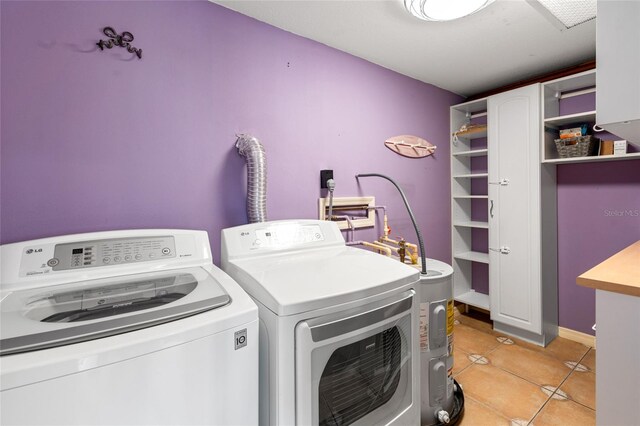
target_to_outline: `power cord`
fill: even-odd
[[[326,183],[329,193],[329,201],[328,220],[330,221],[332,220],[333,212],[333,195],[335,187],[335,181],[332,179],[328,179]]]

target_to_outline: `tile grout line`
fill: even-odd
[[[565,377],[531,418],[527,424],[532,426],[535,419],[549,402],[557,394],[561,387],[576,370],[578,366],[594,348],[587,346],[587,349],[579,359],[574,367],[570,369],[570,370]],[[543,387],[530,380],[510,371],[504,369],[495,365],[489,360],[489,363],[494,367],[506,373],[523,380],[539,388]],[[489,333],[474,327],[469,324],[460,323],[479,332],[497,339],[500,336]],[[478,355],[486,357],[504,345],[501,343],[494,347]],[[595,412],[596,410],[572,399],[568,394],[566,399]],[[477,363],[478,360],[472,362],[459,372],[458,375],[472,366]],[[558,358],[544,353],[540,353],[546,357],[560,361]],[[524,349],[533,350],[514,342],[515,344]],[[491,407],[477,401],[484,406],[491,408]],[[589,371],[594,373],[596,372],[589,369]],[[506,338],[510,338],[507,334]]]
[[[563,381],[559,384],[553,394],[555,394],[560,388],[568,379],[575,371],[580,363],[586,356],[591,349],[588,349],[582,356],[570,371]]]
[[[541,386],[536,383],[513,372],[507,370],[494,364],[489,360],[491,365],[507,374],[511,375],[537,387],[539,389]],[[528,421],[527,425],[531,425],[535,418],[548,402],[551,398],[555,392],[548,396],[544,403],[539,408]],[[499,343],[496,347],[482,354],[482,356],[488,355],[494,352],[500,348],[506,345]],[[517,345],[527,350],[527,348],[518,344],[518,343],[514,341],[514,345]],[[493,336],[497,338],[501,336]],[[476,364],[475,363],[469,364],[471,365]]]
[[[593,348],[589,347],[589,348],[576,364],[567,377],[558,387],[557,390],[561,389],[560,388],[576,370],[578,365],[582,363],[580,362],[585,359],[588,354],[591,350],[595,350]],[[596,411],[595,409],[590,407],[575,400],[568,395],[568,399],[575,403],[595,412]],[[592,372],[595,376],[595,371],[593,371],[589,369],[588,372]]]
[[[533,426],[533,421],[552,398],[573,372],[577,367],[577,366],[586,356],[592,348],[589,348],[579,359],[579,360],[574,367],[570,369],[570,370],[554,391],[549,395],[545,401],[529,420],[527,424]],[[493,366],[504,372],[513,376],[521,379],[529,383],[534,385],[539,388],[542,386],[524,377],[522,377],[518,374],[507,370],[495,365],[492,363]],[[500,344],[492,349],[484,353],[483,356],[492,353],[504,345]],[[524,349],[529,349],[524,346],[519,345],[515,341],[514,344]],[[556,359],[557,358],[542,354],[550,358]],[[572,402],[574,400],[569,398]]]
[[[454,378],[458,376],[476,362],[471,362],[470,364],[461,369],[458,373],[454,375]],[[469,359],[468,356],[472,354],[469,354],[462,349],[458,348],[458,351],[462,352],[467,360]],[[456,358],[452,353],[453,359],[453,363],[455,366]],[[454,342],[454,351],[455,349],[455,340]],[[454,329],[455,331],[455,326]]]
[[[594,412],[594,414],[596,410],[595,409],[588,406],[584,404],[579,402],[572,399],[569,399],[573,402],[589,410]]]
[[[540,413],[543,409],[549,402],[552,398],[552,394],[553,395],[552,393],[542,405],[531,418],[527,424],[529,426],[533,426],[535,425],[533,423],[535,419]]]
[[[522,376],[517,373],[513,372],[491,363],[491,365],[500,370],[513,376],[521,379],[529,383],[534,385],[539,388],[545,385],[540,385],[532,380]],[[499,348],[500,347],[498,347],[493,350],[487,353],[487,355],[492,352]],[[568,376],[563,379],[562,383],[565,381]],[[570,374],[571,372],[567,373]],[[514,344],[517,345],[517,343]],[[559,384],[558,387],[560,386]]]
[[[461,370],[456,374],[453,377],[455,378],[459,376],[461,374],[467,369],[475,363],[473,362],[472,362]],[[454,362],[455,364],[455,359]]]
[[[514,420],[509,418],[492,406],[477,400],[473,398],[469,397],[470,399],[495,413],[501,417],[506,419],[509,421]],[[524,380],[528,383],[533,384],[538,387],[538,385],[520,377],[508,371],[502,369],[494,365],[490,364],[494,368],[496,368],[504,372],[520,379]],[[478,364],[474,361],[472,362],[457,374],[460,374],[474,365],[484,365],[482,364]],[[537,415],[537,411],[532,418],[532,419]],[[487,354],[494,350],[484,353]]]
[[[579,360],[569,372],[567,375],[557,387],[555,391],[551,394],[545,402],[531,419],[527,426],[534,426],[533,422],[534,422],[535,418],[539,415],[542,410],[549,402],[561,387],[575,371],[578,365],[586,356],[592,348],[589,348],[580,358]],[[567,399],[571,401],[576,402],[567,395]],[[582,404],[577,403],[581,406]]]
[[[510,419],[500,412],[495,408],[487,404],[470,397],[468,397],[476,403],[491,411],[497,415],[509,421],[513,420],[511,419]]]
[[[577,366],[577,363],[569,372],[566,376],[556,388],[548,397],[546,401],[544,403],[531,419],[529,423],[528,422],[528,426],[534,426],[533,423],[535,419],[549,402],[550,402],[553,397],[560,388],[566,381],[573,372]],[[580,359],[580,361],[586,356],[586,352]]]
[[[512,372],[497,366],[490,362],[491,366],[505,373],[522,380],[537,387],[539,389],[541,386],[534,382],[530,380],[520,376]],[[539,408],[528,421],[527,425],[531,425],[531,423],[548,402],[551,398],[555,392],[548,396],[544,403]],[[480,356],[488,355],[504,345],[500,344],[492,349],[484,353]],[[503,417],[506,418],[503,414],[499,412],[492,407],[475,400],[474,401],[492,409],[494,411],[499,414]],[[477,363],[474,361],[462,370],[459,374],[463,371]]]
[[[579,360],[573,368],[571,368],[569,372],[557,387],[558,389],[568,378],[571,373],[576,369],[578,364],[585,358],[589,351],[593,349],[593,348],[588,347],[587,351],[582,355]],[[530,349],[525,346],[520,345],[516,342],[514,342],[514,345],[519,347],[536,353],[541,355],[545,357],[556,361],[560,361],[558,358]],[[513,375],[529,382],[539,387],[542,386],[530,380],[515,373],[494,365],[496,367],[503,371],[507,372]],[[502,343],[495,348],[485,353],[488,354],[493,352],[503,346]]]
[[[470,364],[465,367],[456,374],[457,377],[459,375],[470,367],[477,363],[478,360],[474,360],[476,361],[471,361]],[[465,351],[465,355],[467,355],[467,359],[469,360],[469,356],[475,354],[467,354]],[[455,357],[454,359],[454,365],[455,363]],[[482,364],[477,364],[480,365]],[[483,356],[482,354],[481,356]]]

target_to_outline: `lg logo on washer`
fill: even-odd
[[[26,250],[26,254],[31,254],[35,252],[36,253],[41,253],[43,251],[42,248],[38,248],[34,249],[30,249]]]
[[[243,347],[247,346],[247,328],[234,332],[235,342],[235,350],[237,350]]]

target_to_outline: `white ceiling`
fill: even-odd
[[[444,22],[428,22],[417,19],[407,13],[401,0],[211,0],[223,6],[298,35],[320,42],[400,73],[462,95],[468,96],[541,74],[581,63],[595,58],[595,19],[562,32],[524,0],[497,0],[482,11],[456,21]],[[574,2],[582,0],[565,0]]]

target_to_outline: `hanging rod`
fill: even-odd
[[[592,87],[580,90],[568,92],[568,93],[557,93],[556,96],[559,99],[564,99],[582,95],[595,92],[596,90],[595,86],[593,87]]]

